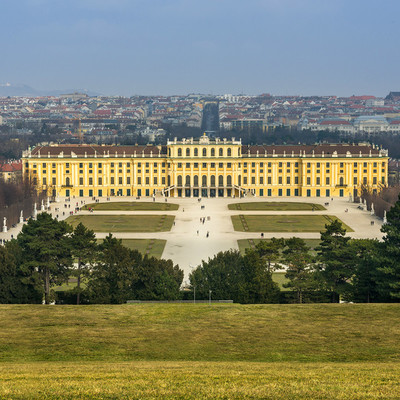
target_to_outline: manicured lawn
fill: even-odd
[[[147,254],[150,258],[151,257],[161,258],[163,252],[166,244],[166,240],[154,239],[122,239],[122,244],[127,247],[131,249],[137,250],[143,254]]]
[[[325,210],[326,208],[319,204],[308,203],[296,202],[245,202],[241,203],[228,204],[228,208],[231,210],[256,211],[262,211],[260,210],[269,211],[296,211],[321,210]]]
[[[90,208],[100,211],[113,211],[117,210],[132,211],[155,211],[153,210],[162,211],[173,211],[178,209],[179,205],[171,203],[159,202],[106,202],[102,203],[94,203],[85,205],[82,209],[86,210]]]
[[[400,360],[400,304],[332,304],[276,305],[198,304],[130,304],[124,305],[60,306],[24,305],[0,305],[0,362],[69,361],[81,362],[86,361],[216,361],[235,362],[239,361],[266,362],[288,361],[301,362],[387,362]]]
[[[256,246],[260,241],[270,241],[270,239],[241,239],[237,241],[238,243],[239,250],[241,254],[245,254],[245,250],[252,247]],[[302,239],[305,241],[306,245],[312,249],[319,245],[320,241],[319,239]]]
[[[66,222],[74,226],[81,222],[88,228],[97,232],[152,232],[169,231],[171,228],[175,217],[168,215],[75,215],[68,218]]]
[[[249,399],[299,400],[314,399],[347,400],[351,399],[364,400],[380,399],[391,400],[398,399],[400,363],[367,362],[353,363],[322,363],[276,362],[272,363],[240,362],[229,363],[225,362],[140,361],[108,363],[84,362],[80,363],[58,362],[25,363],[21,364],[7,363],[0,365],[0,399],[19,400],[45,399],[49,400],[102,399],[162,399],[166,400],[187,399],[232,399],[236,400]]]
[[[329,224],[332,220],[337,218],[333,216],[321,215],[238,215],[236,216],[231,216],[232,221],[235,231],[262,232],[319,232],[325,229],[325,224]],[[343,223],[343,227],[349,232],[353,231],[350,227]]]

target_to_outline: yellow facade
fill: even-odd
[[[251,195],[259,197],[302,197],[341,197],[360,194],[363,187],[372,192],[378,192],[387,184],[388,166],[387,152],[366,145],[328,144],[304,146],[243,146],[240,141],[212,140],[203,135],[199,140],[189,139],[169,141],[166,146],[151,146],[58,145],[37,147],[23,156],[23,175],[32,181],[39,191],[46,190],[49,195],[67,197],[151,196],[158,195],[174,197],[234,197]]]

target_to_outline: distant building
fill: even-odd
[[[400,92],[390,92],[386,97],[385,99],[387,100],[396,101],[400,101]]]
[[[202,122],[201,127],[202,131],[210,134],[214,134],[218,132],[220,128],[219,117],[219,101],[214,99],[205,99],[201,102],[203,103],[203,107]]]
[[[0,180],[4,182],[17,182],[21,180],[22,178],[22,165],[21,161],[14,161],[16,162],[12,162],[1,164],[0,165]]]
[[[376,133],[383,132],[387,131],[389,126],[388,122],[386,118],[382,116],[360,116],[355,119],[353,124],[354,126],[355,132]]]

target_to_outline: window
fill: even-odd
[[[278,166],[280,167],[278,168],[282,168],[282,162],[279,162]]]
[[[247,183],[247,177],[243,177],[243,184],[246,185]]]
[[[307,185],[310,185],[311,183],[311,178],[309,177],[307,177]]]
[[[219,163],[219,165],[218,165],[221,170],[223,167],[223,163]]]
[[[289,197],[291,196],[291,191],[292,190],[288,189],[286,191],[286,196]]]
[[[211,150],[211,156],[214,157],[215,155],[215,150],[213,147]]]
[[[102,163],[98,163],[98,168],[102,168]]]
[[[252,177],[251,180],[251,182],[254,186],[255,182],[255,177]]]
[[[259,183],[261,184],[265,183],[263,181],[263,177],[260,177],[259,179]]]
[[[56,178],[53,177],[52,180],[52,184],[55,185],[56,185]]]
[[[215,163],[211,163],[211,168],[215,168]]]
[[[204,168],[202,169],[207,168],[207,164],[206,163],[202,163],[202,168]]]
[[[198,156],[198,148],[195,148],[194,151],[194,156]]]
[[[356,185],[357,185],[357,177],[354,177],[353,180],[353,184]]]
[[[364,177],[363,180],[363,184],[366,185],[367,183],[367,177]]]
[[[189,157],[190,155],[190,150],[188,147],[186,150],[186,156]]]
[[[267,179],[268,184],[272,184],[272,179],[273,178],[269,177]]]
[[[114,162],[112,162],[111,165],[112,168],[114,168]]]
[[[326,185],[330,185],[330,178],[328,177],[326,177]]]
[[[281,186],[282,182],[282,177],[278,177],[278,184],[280,184]]]
[[[357,169],[357,164],[358,166],[357,162],[354,162],[353,164],[355,169],[356,167]]]
[[[219,148],[219,156],[222,157],[223,155],[223,149],[221,148]]]
[[[162,177],[162,185],[165,185],[165,177]]]
[[[198,163],[194,163],[194,168],[198,168]]]
[[[376,185],[377,183],[377,177],[373,177],[373,184]]]
[[[119,177],[119,183],[118,181],[119,185],[122,185],[123,184],[122,177]]]
[[[115,181],[114,177],[111,177],[111,184],[114,185]]]
[[[142,184],[141,183],[141,177],[138,177],[137,180],[138,185]]]
[[[316,180],[316,184],[319,185],[320,185],[320,177],[317,177]]]
[[[182,168],[182,163],[178,163],[177,167],[180,168]]]
[[[286,184],[290,184],[290,177],[287,177],[286,180]]]
[[[102,185],[102,179],[100,176],[98,179],[98,185]]]
[[[158,184],[157,177],[154,177],[154,185],[157,185]]]
[[[231,166],[231,163],[227,163],[227,168],[231,168],[232,164]]]
[[[384,175],[381,179],[382,184],[385,184],[385,178]]]
[[[309,161],[307,164],[307,168],[311,168],[311,164]]]
[[[252,162],[252,166],[251,164],[252,168],[255,168],[255,162]]]
[[[180,148],[178,148],[178,157],[181,157],[182,155],[182,149]]]
[[[203,152],[202,153],[204,157],[207,155],[207,151],[206,148],[203,148]]]
[[[43,177],[43,185],[46,185],[47,184],[47,180],[46,177]]]
[[[320,164],[321,163],[317,162],[316,167],[319,168],[320,168]]]
[[[330,168],[330,164],[328,161],[326,164],[326,168]]]
[[[232,155],[232,151],[231,148],[228,148],[227,151],[227,155],[228,157]]]
[[[91,176],[89,179],[89,185],[93,185],[93,179]]]
[[[42,163],[42,168],[46,168],[46,163]],[[376,163],[375,162],[375,164],[376,164]]]
[[[148,177],[145,178],[146,185],[149,185],[150,181],[150,178]]]
[[[127,177],[127,184],[129,185],[131,182],[131,178],[129,177]]]
[[[287,162],[287,168],[290,168],[290,162]]]
[[[190,163],[186,163],[186,168],[190,168]]]
[[[298,178],[296,175],[295,180],[295,182],[293,183],[298,184]]]

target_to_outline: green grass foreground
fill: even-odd
[[[75,227],[81,221],[87,228],[97,232],[158,232],[171,230],[172,225],[175,217],[170,215],[75,215],[67,218],[66,222]]]
[[[338,218],[334,216],[322,215],[236,215],[231,217],[235,232],[236,231],[261,232],[320,232],[325,229],[325,224],[329,224],[333,220]],[[352,229],[341,221],[343,226],[347,232],[353,232],[353,229]]]
[[[86,306],[0,305],[0,361],[17,362],[44,361],[207,361],[230,361],[275,362],[282,361],[311,362],[400,361],[400,304],[355,304],[269,305],[147,304]]]
[[[87,210],[91,208],[98,211],[114,211],[118,210],[130,211],[173,211],[178,210],[179,206],[178,204],[169,203],[153,202],[105,202],[103,203],[96,203],[88,204],[82,207],[83,210]]]
[[[281,400],[292,399],[397,399],[400,380],[400,304],[231,305],[157,304],[134,304],[114,306],[70,306],[0,305],[0,398],[18,400],[45,399],[49,400],[96,399],[224,399],[268,398]]]
[[[287,400],[306,399],[328,399],[332,400],[347,399],[399,399],[398,390],[400,371],[400,363],[270,363],[240,362],[236,363],[216,362],[157,362],[86,363],[48,363],[6,364],[0,365],[0,398],[18,400],[45,399],[49,400],[102,399],[265,399]]]
[[[310,203],[294,202],[244,202],[242,203],[236,203],[228,205],[229,210],[257,211],[308,211],[313,209],[316,210],[326,210],[326,208],[319,204]]]
[[[137,250],[144,255],[148,255],[150,257],[154,257],[160,259],[164,250],[166,244],[166,240],[156,239],[121,239],[124,246],[130,248],[128,249]],[[98,245],[104,241],[101,239],[97,239]]]

